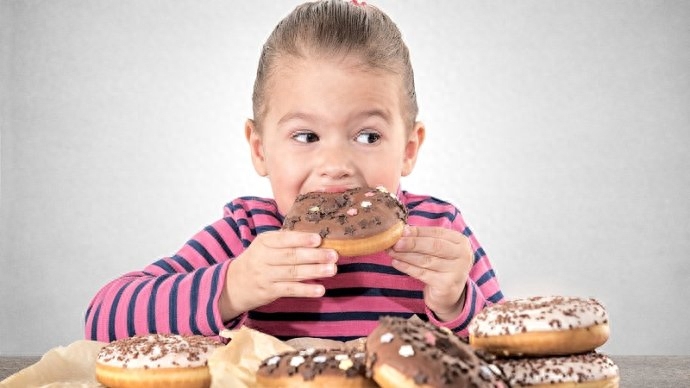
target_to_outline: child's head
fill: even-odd
[[[388,16],[376,7],[362,3],[339,0],[317,0],[299,6],[279,23],[267,40],[262,49],[253,92],[253,108],[254,118],[260,130],[262,118],[268,108],[266,98],[271,78],[280,59],[286,57],[305,58],[315,56],[341,56],[352,55],[358,57],[367,68],[387,71],[397,74],[401,77],[406,118],[406,122],[410,129],[416,120],[418,111],[413,72],[408,49],[401,36],[400,30]]]
[[[340,0],[325,0],[301,5],[279,23],[265,44],[261,55],[253,97],[254,119],[247,122],[246,129],[255,168],[260,175],[268,176],[280,211],[284,214],[299,193],[320,190],[342,190],[356,186],[382,185],[393,191],[397,190],[400,177],[410,173],[416,160],[417,152],[424,138],[424,127],[416,121],[417,107],[413,76],[408,51],[395,24],[381,11],[369,5],[360,5]]]

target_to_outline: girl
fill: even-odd
[[[328,0],[302,4],[279,23],[263,47],[254,88],[253,117],[244,127],[256,173],[269,179],[274,198],[241,197],[227,204],[222,218],[194,236],[176,254],[112,281],[97,293],[86,313],[86,338],[104,341],[145,333],[164,332],[215,335],[222,329],[246,325],[282,339],[306,336],[348,340],[368,335],[382,314],[408,317],[414,314],[465,336],[470,319],[487,304],[499,302],[503,297],[488,259],[455,206],[429,196],[412,194],[400,189],[400,178],[411,173],[425,137],[425,126],[416,120],[418,110],[409,53],[395,24],[380,10],[364,3]],[[410,213],[404,235],[389,251],[362,257],[339,257],[335,251],[320,248],[320,235],[280,230],[284,215],[299,194],[314,191],[343,191],[352,187],[380,185],[397,194]]]

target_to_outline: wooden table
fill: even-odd
[[[621,375],[621,387],[625,388],[674,387],[690,387],[690,356],[610,356],[619,367]],[[38,361],[39,357],[14,357],[0,356],[0,381],[14,373]]]

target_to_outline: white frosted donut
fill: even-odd
[[[509,300],[505,302],[487,307],[474,317],[469,329],[469,341],[475,347],[501,356],[528,355],[536,356],[565,355],[591,351],[604,344],[609,338],[608,314],[600,302],[592,298],[586,299],[577,297],[549,296]]]
[[[212,339],[198,335],[188,336],[165,334],[151,334],[121,339],[110,343],[102,348],[96,360],[96,379],[101,383],[111,388],[126,387],[173,387],[177,388],[208,387],[211,381],[210,373],[207,365],[207,361],[213,351],[223,344]]]
[[[610,388],[619,386],[619,369],[610,358],[602,354],[592,352],[582,354],[566,356],[539,358],[499,359],[494,362],[500,366],[512,387],[547,387],[552,388],[575,387],[605,387]]]

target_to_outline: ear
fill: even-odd
[[[253,165],[258,175],[264,177],[268,175],[265,159],[263,141],[260,135],[257,131],[255,122],[249,118],[245,124],[245,135],[250,147],[251,156]]]
[[[405,146],[403,163],[401,175],[406,176],[410,174],[415,166],[419,150],[425,139],[425,125],[421,122],[415,122],[413,129],[408,137],[407,142]]]

